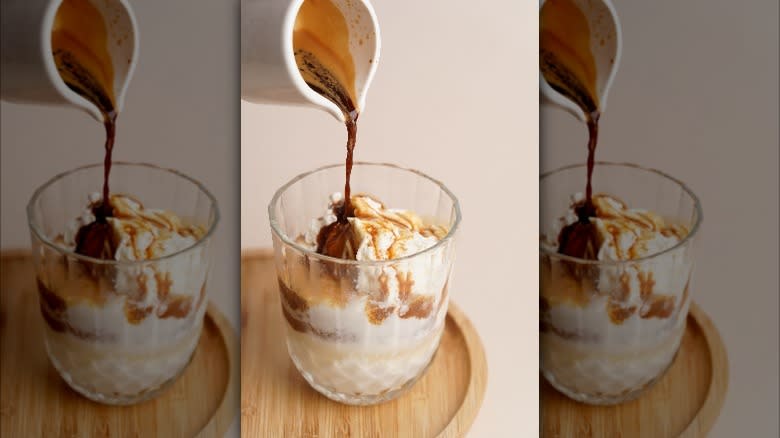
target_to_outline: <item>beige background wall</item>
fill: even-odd
[[[721,416],[710,437],[778,436],[778,24],[778,1],[699,0],[694,1],[658,0],[650,2],[615,2],[623,24],[624,48],[622,62],[604,115],[597,158],[612,161],[629,161],[662,170],[687,182],[703,203],[704,219],[697,246],[692,295],[713,320],[724,339],[730,360],[731,376],[729,391]],[[585,159],[587,132],[568,115],[553,108],[541,112],[542,167],[543,171]]]
[[[471,434],[476,437],[510,437],[538,435],[537,324],[537,253],[517,248],[536,248],[538,178],[537,3],[504,0],[481,3],[463,0],[403,1],[375,0],[375,6],[382,32],[382,55],[374,82],[368,94],[365,112],[360,117],[356,160],[391,162],[419,169],[446,183],[462,201],[463,219],[452,291],[453,299],[464,309],[481,334],[489,364],[487,395]],[[242,246],[247,247],[271,246],[266,207],[275,189],[299,173],[324,165],[344,161],[346,132],[344,126],[324,112],[314,109],[264,106],[242,103]]]
[[[211,298],[229,318],[235,327],[239,327],[239,177],[239,97],[238,1],[179,0],[159,2],[132,1],[140,31],[140,53],[136,73],[129,87],[124,110],[119,119],[114,159],[149,162],[178,169],[203,182],[217,198],[222,216],[221,223],[215,235],[217,253],[212,280]],[[84,113],[74,109],[16,105],[2,102],[0,109],[2,116],[1,143],[1,221],[0,248],[30,247],[24,208],[35,188],[56,174],[83,164],[103,161],[104,128]],[[238,436],[238,420],[228,436]]]

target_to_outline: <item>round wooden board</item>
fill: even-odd
[[[719,415],[727,391],[728,381],[728,360],[723,343],[717,330],[704,312],[692,303],[680,349],[673,364],[662,378],[644,394],[636,400],[615,406],[603,407],[586,405],[569,399],[554,389],[540,375],[542,434],[545,438],[568,437],[642,437],[662,438],[671,437],[692,438],[705,437]]]
[[[88,400],[69,388],[49,362],[43,342],[43,321],[39,313],[37,291],[31,258],[26,252],[4,252],[0,258],[0,372],[2,383],[0,393],[0,436],[7,437],[206,437],[222,437],[235,418],[238,407],[238,341],[228,321],[213,305],[209,304],[200,341],[192,361],[180,378],[157,398],[137,405],[120,407],[102,405]]]
[[[284,330],[273,258],[269,251],[246,253],[242,260],[242,326],[241,341],[242,413],[241,420],[243,437],[267,436],[280,437],[383,437],[388,436],[411,437],[461,437],[465,435],[477,414],[484,394],[487,376],[487,366],[482,344],[472,324],[454,304],[450,303],[445,329],[438,352],[426,373],[409,391],[397,399],[380,405],[363,407],[348,406],[331,401],[310,388],[289,359],[284,340]]]

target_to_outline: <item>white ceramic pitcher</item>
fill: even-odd
[[[0,63],[2,77],[0,95],[2,99],[10,102],[52,105],[69,105],[82,109],[102,123],[104,117],[96,106],[70,89],[60,77],[52,54],[51,39],[53,23],[58,9],[63,0],[1,0],[0,5],[2,53]],[[104,18],[108,35],[107,43],[114,69],[114,92],[117,112],[121,112],[127,87],[133,73],[138,56],[138,35],[135,17],[127,0],[89,0]]]
[[[309,106],[323,109],[343,122],[344,116],[341,110],[332,102],[310,88],[299,73],[293,50],[293,35],[296,18],[304,0],[241,0],[241,98],[249,102]],[[355,64],[355,88],[357,96],[357,108],[362,111],[365,107],[366,94],[378,65],[380,50],[380,34],[376,14],[368,0],[332,0],[334,4],[343,14],[348,24],[350,33],[350,50]],[[362,44],[357,43],[362,38]]]
[[[590,47],[594,58],[597,74],[596,83],[600,107],[602,114],[606,108],[608,94],[620,62],[622,41],[621,29],[617,14],[610,0],[571,0],[584,14],[588,22],[591,36]],[[542,104],[549,104],[557,106],[571,113],[581,121],[585,122],[585,116],[577,104],[553,89],[540,74],[540,96]],[[546,1],[540,0],[540,9]]]

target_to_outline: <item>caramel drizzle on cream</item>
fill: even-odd
[[[595,207],[595,223],[606,231],[608,236],[593,240],[598,244],[594,249],[596,255],[604,244],[615,249],[618,260],[629,260],[638,259],[647,255],[649,241],[659,235],[682,240],[688,233],[687,228],[681,225],[667,222],[662,217],[647,211],[629,209],[624,202],[612,196],[601,194],[593,195],[593,203]],[[655,290],[656,282],[653,271],[643,271],[636,266],[636,276],[639,286],[640,304],[631,305],[627,304],[631,291],[631,275],[624,271],[619,278],[619,289],[604,293],[596,290],[596,296],[608,295],[606,306],[607,313],[614,324],[621,324],[632,315],[637,314],[643,319],[656,318],[664,319],[671,317],[683,302],[676,303],[676,298],[671,295],[659,293]],[[582,268],[583,272],[578,271],[579,267],[564,261],[567,272],[552,273],[549,261],[545,260],[541,267],[543,275],[559,275],[563,276],[559,281],[562,286],[543,298],[544,304],[540,310],[543,315],[548,312],[551,304],[566,302],[583,307],[589,304],[594,295],[584,291],[597,289],[588,278],[589,272],[587,267]],[[635,238],[628,249],[621,248],[621,237],[630,234]]]
[[[129,236],[131,249],[136,260],[146,260],[158,257],[163,251],[162,244],[174,234],[184,237],[193,237],[196,241],[203,237],[205,230],[200,226],[184,222],[176,215],[170,212],[162,210],[146,209],[141,202],[131,196],[124,194],[115,194],[110,197],[113,210],[113,217],[108,220],[116,227],[122,229],[125,235]],[[135,241],[140,233],[144,233],[153,240],[142,252]],[[119,235],[114,235],[114,248],[119,247]]]
[[[406,243],[418,235],[425,237],[434,237],[438,240],[444,239],[448,232],[448,228],[444,226],[426,223],[414,212],[408,211],[387,209],[383,203],[368,195],[360,194],[351,197],[352,215],[349,219],[348,223],[344,224],[337,230],[329,226],[325,227],[320,231],[318,252],[332,257],[355,260],[360,243],[368,241],[372,250],[374,260],[391,260],[406,254]],[[385,250],[381,248],[381,239],[392,235],[393,243]],[[335,205],[334,209],[341,208]]]
[[[612,196],[602,194],[598,194],[593,196],[593,202],[596,212],[595,216],[610,235],[610,242],[601,241],[596,249],[597,254],[603,244],[607,244],[616,249],[618,260],[630,260],[640,258],[647,254],[647,243],[659,234],[665,237],[674,237],[678,240],[682,240],[688,233],[687,229],[680,225],[666,222],[663,218],[648,211],[629,209],[623,201]],[[621,235],[632,234],[635,238],[633,244],[625,251],[620,244]]]
[[[136,260],[148,260],[162,255],[164,242],[174,234],[199,240],[206,233],[202,227],[186,223],[172,213],[160,210],[147,210],[140,201],[128,195],[115,194],[110,197],[115,214],[108,219],[113,229],[111,246],[116,249],[119,245],[122,234],[130,239],[129,245]],[[83,303],[98,307],[105,305],[109,295],[117,295],[109,279],[112,274],[105,269],[94,270],[89,264],[70,264],[64,259],[45,271],[52,273],[52,278],[38,276],[38,282],[42,313],[53,330],[62,331],[70,326],[63,319],[68,306]],[[193,304],[193,297],[185,294],[175,293],[175,286],[168,272],[159,272],[152,266],[151,279],[145,270],[136,275],[136,294],[124,296],[124,310],[127,321],[137,325],[153,313],[159,318],[186,318],[193,309],[197,309],[205,296],[205,280],[197,302]],[[148,286],[150,280],[155,283],[157,298],[152,304],[147,304]],[[144,250],[139,249],[136,240],[141,232],[151,239],[150,245]],[[63,236],[59,235],[54,239],[58,244],[67,245]],[[71,269],[79,269],[79,272],[67,272]],[[68,330],[79,336],[74,330]]]
[[[405,244],[418,235],[441,240],[449,233],[448,227],[425,222],[415,212],[387,209],[383,203],[366,194],[352,195],[353,215],[340,231],[339,242],[331,237],[324,249],[326,254],[334,257],[354,260],[359,247],[368,241],[375,260],[391,260],[408,254]],[[303,260],[296,262],[291,260],[287,263],[292,286],[280,279],[279,283],[285,316],[294,330],[311,332],[327,338],[308,323],[306,315],[312,305],[320,304],[343,308],[354,295],[344,291],[352,286],[342,287],[342,281],[349,280],[342,278],[338,272],[323,271],[318,274],[309,273],[311,266]],[[392,279],[386,271],[378,275],[379,287],[375,296],[370,297],[365,303],[365,314],[370,323],[378,325],[395,313],[402,319],[414,318],[425,319],[433,313],[437,296],[441,300],[446,298],[447,284],[441,294],[431,295],[422,295],[414,293],[415,280],[412,272],[396,270]],[[389,304],[391,281],[397,284],[399,303]],[[380,239],[392,236],[393,241],[385,250],[381,249]],[[299,236],[297,241],[304,242],[303,236]],[[322,242],[322,229],[318,241]],[[317,251],[322,253],[322,247]]]

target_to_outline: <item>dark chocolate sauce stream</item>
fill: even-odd
[[[345,124],[347,129],[348,136],[347,143],[347,154],[345,164],[345,177],[344,200],[344,205],[340,212],[339,217],[339,222],[346,222],[346,218],[353,215],[351,200],[351,176],[353,165],[353,161],[354,149],[356,145],[357,125],[358,112],[353,110],[349,114],[345,113],[347,120]]]
[[[587,206],[587,211],[583,211],[583,214],[587,214],[587,217],[595,216],[595,209],[592,200],[592,178],[595,161],[595,154],[598,138],[600,112],[595,111],[587,114],[587,124],[589,135],[587,165],[587,176],[585,205]]]
[[[577,104],[585,115],[589,134],[587,162],[587,175],[585,199],[574,207],[578,220],[562,229],[558,239],[559,243],[558,253],[580,258],[591,259],[596,259],[598,245],[595,227],[591,223],[590,218],[596,216],[596,210],[592,200],[592,176],[595,163],[595,155],[598,139],[600,112],[595,99],[588,90],[587,86],[580,80],[558,60],[554,53],[541,48],[540,53],[541,70],[547,82],[552,88]]]
[[[321,229],[317,237],[317,252],[322,254],[340,258],[344,256],[346,243],[349,241],[350,229],[348,218],[353,216],[354,212],[351,201],[351,188],[350,183],[353,164],[353,155],[356,142],[358,112],[353,110],[347,118],[346,125],[348,134],[344,194],[344,200],[333,208],[337,216],[337,220]]]
[[[342,257],[349,235],[350,227],[347,219],[354,215],[351,200],[351,176],[353,165],[357,134],[357,122],[359,113],[353,100],[347,90],[338,80],[333,73],[320,62],[313,53],[303,50],[297,50],[295,54],[297,63],[304,78],[313,76],[314,80],[306,80],[307,85],[312,89],[337,105],[344,115],[347,132],[344,196],[344,200],[333,208],[337,216],[337,221],[322,228],[319,233],[317,239],[318,245],[317,252],[334,257]]]
[[[104,118],[104,126],[106,134],[104,160],[104,176],[101,201],[92,206],[92,211],[95,216],[94,221],[81,227],[78,231],[76,237],[76,253],[99,259],[112,259],[114,255],[113,234],[107,218],[113,216],[113,209],[110,203],[110,195],[109,180],[112,162],[112,155],[115,139],[117,114],[112,100],[96,78],[85,68],[78,61],[71,53],[65,50],[55,50],[53,55],[60,74],[68,87],[75,92],[97,106]]]
[[[101,201],[92,206],[92,211],[95,216],[94,221],[81,227],[78,231],[76,237],[76,253],[99,259],[113,259],[116,247],[113,243],[113,231],[106,218],[113,216],[113,209],[110,203],[109,179],[111,168],[113,147],[115,138],[115,128],[116,114],[113,110],[110,114],[104,114],[104,124],[106,132],[104,163],[104,177]]]
[[[104,113],[104,125],[106,133],[104,164],[104,179],[102,193],[102,200],[99,211],[96,216],[105,218],[114,215],[109,201],[110,197],[109,180],[112,164],[112,154],[115,140],[116,130],[116,122],[117,114],[113,110],[109,113]]]

